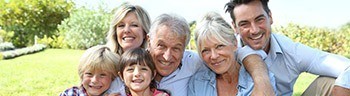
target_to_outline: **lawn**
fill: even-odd
[[[46,96],[50,96],[57,95],[61,92],[68,88],[79,84],[79,78],[77,74],[77,67],[80,57],[84,51],[84,50],[57,49],[47,49],[43,51],[38,53],[23,56],[8,60],[4,60],[0,61],[0,96]],[[299,77],[302,79],[298,79],[294,89],[294,95],[299,96],[314,79],[316,76],[309,74],[304,73]]]
[[[33,54],[23,56],[8,60],[4,60],[0,61],[0,96],[39,96],[37,95],[48,96],[59,95],[60,92],[71,86],[79,84],[79,79],[77,73],[77,65],[79,61],[80,56],[85,51],[81,50],[54,49],[47,49],[43,51]]]

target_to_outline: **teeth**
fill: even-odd
[[[171,62],[161,62],[162,65],[166,65],[166,66],[171,64],[169,63]]]
[[[127,40],[125,41],[129,40],[133,40],[135,38],[131,37],[124,37],[123,40]]]
[[[89,86],[95,89],[99,89],[103,87],[102,86]]]
[[[225,60],[221,60],[221,61],[213,63],[212,64],[214,65],[218,65]]]
[[[253,36],[250,38],[255,40],[260,38],[264,35],[262,34],[258,34],[260,35],[253,37]]]
[[[140,79],[136,79],[136,80],[131,81],[134,83],[140,83],[144,81]]]

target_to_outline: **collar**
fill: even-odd
[[[270,54],[274,60],[275,58],[276,60],[277,54],[283,54],[282,50],[278,41],[277,42],[276,34],[272,33],[271,32],[270,41],[270,50],[268,54],[269,55]]]
[[[207,69],[205,70],[207,71],[203,72],[202,76],[200,76],[202,80],[208,81],[212,84],[215,84],[216,82],[216,73],[214,72],[209,68]]]

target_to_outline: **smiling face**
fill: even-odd
[[[116,28],[117,36],[117,40],[120,45],[123,49],[125,51],[131,49],[133,49],[137,47],[140,47],[144,40],[146,34],[142,28],[143,28],[141,23],[139,21],[135,13],[136,12],[128,12],[125,17],[118,23]]]
[[[201,53],[202,59],[206,62],[207,66],[217,74],[222,74],[226,72],[228,72],[229,69],[233,67],[234,62],[236,62],[234,58],[234,52],[236,49],[236,47],[232,44],[227,45],[219,42],[219,41],[215,39],[212,39],[208,40],[208,39],[201,42],[200,41],[201,48],[199,48],[199,49]]]
[[[150,90],[150,84],[152,80],[152,78],[156,75],[151,72],[155,70],[151,70],[148,66],[144,64],[140,65],[141,64],[133,63],[135,64],[131,64],[125,67],[121,76],[123,76],[123,81],[124,79],[125,84],[129,89],[131,92],[132,93],[144,93],[146,91]]]
[[[150,41],[148,48],[151,55],[155,64],[158,75],[163,76],[167,76],[169,75],[176,70],[179,66],[184,52],[186,37],[183,37],[179,36],[174,32],[168,27],[164,25],[160,27],[154,35],[154,37],[151,37],[149,43]],[[158,79],[160,78],[155,78]]]
[[[248,45],[252,48],[256,50],[258,49],[262,49],[266,51],[268,51],[269,47],[269,43],[271,31],[271,26],[272,22],[271,13],[266,13],[268,12],[264,11],[263,7],[260,1],[256,0],[249,3],[236,6],[233,11],[234,13],[235,18],[236,18],[234,23],[236,31],[240,34],[244,43]]]
[[[101,95],[109,88],[112,81],[112,74],[104,71],[94,71],[94,72],[87,70],[89,71],[85,71],[83,75],[82,82],[83,87],[84,87],[89,95],[90,96],[97,96]]]

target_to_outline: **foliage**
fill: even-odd
[[[12,43],[6,42],[2,43],[0,43],[0,52],[3,51],[11,50],[15,49],[15,47]]]
[[[34,46],[18,49],[17,49],[9,51],[0,52],[0,54],[4,55],[3,56],[3,59],[9,59],[24,55],[33,53],[41,51],[45,49],[46,47],[45,45],[41,44],[35,44]]]
[[[58,26],[59,31],[61,36],[65,37],[64,38],[63,42],[67,44],[69,48],[78,49],[86,49],[92,46],[99,44],[103,44],[106,42],[105,37],[109,27],[110,16],[112,15],[101,10],[93,11],[95,10],[89,10],[83,7],[75,10],[71,12],[70,17],[64,20],[61,25]]]
[[[1,52],[0,55],[0,61],[3,60],[3,56]]]
[[[62,36],[53,36],[52,38],[48,37],[45,35],[44,37],[38,40],[38,41],[39,44],[43,44],[47,45],[48,48],[67,48],[67,45],[64,41],[64,37]]]
[[[10,42],[12,37],[14,36],[14,32],[13,31],[9,31],[1,30],[0,28],[0,43],[3,42]]]
[[[196,48],[195,35],[194,37],[195,32],[194,31],[196,27],[196,21],[193,21],[189,23],[190,27],[190,29],[191,35],[189,44],[186,46],[186,49],[191,50],[196,50]]]
[[[26,55],[12,59],[2,60],[0,62],[0,77],[4,77],[0,79],[0,96],[53,96],[57,95],[64,90],[73,86],[79,86],[80,80],[78,74],[77,68],[79,59],[84,51],[82,50],[58,49],[45,49],[43,52],[39,52],[34,54]]]
[[[276,31],[285,35],[291,38],[293,41],[302,43],[303,44],[307,45],[313,48],[316,48],[324,51],[341,55],[345,56],[349,58],[350,56],[350,37],[348,37],[350,34],[350,27],[344,28],[343,27],[340,31],[332,29],[324,28],[319,28],[304,26],[298,26],[300,25],[290,23],[288,26],[275,28]]]
[[[337,38],[336,36],[337,44],[341,45],[340,46],[336,51],[335,49],[335,52],[343,55],[348,57],[349,59],[350,57],[350,36],[349,38],[350,34],[350,22],[342,26],[338,32],[337,33]]]
[[[57,25],[60,24],[63,19],[69,17],[69,10],[73,7],[73,3],[68,0],[1,0],[0,3],[1,7],[0,8],[0,24],[3,29],[7,31],[15,31],[14,35],[12,38],[12,43],[17,47],[22,47],[30,45],[34,43],[34,37],[37,36],[41,38],[45,35],[49,37],[56,35]]]

